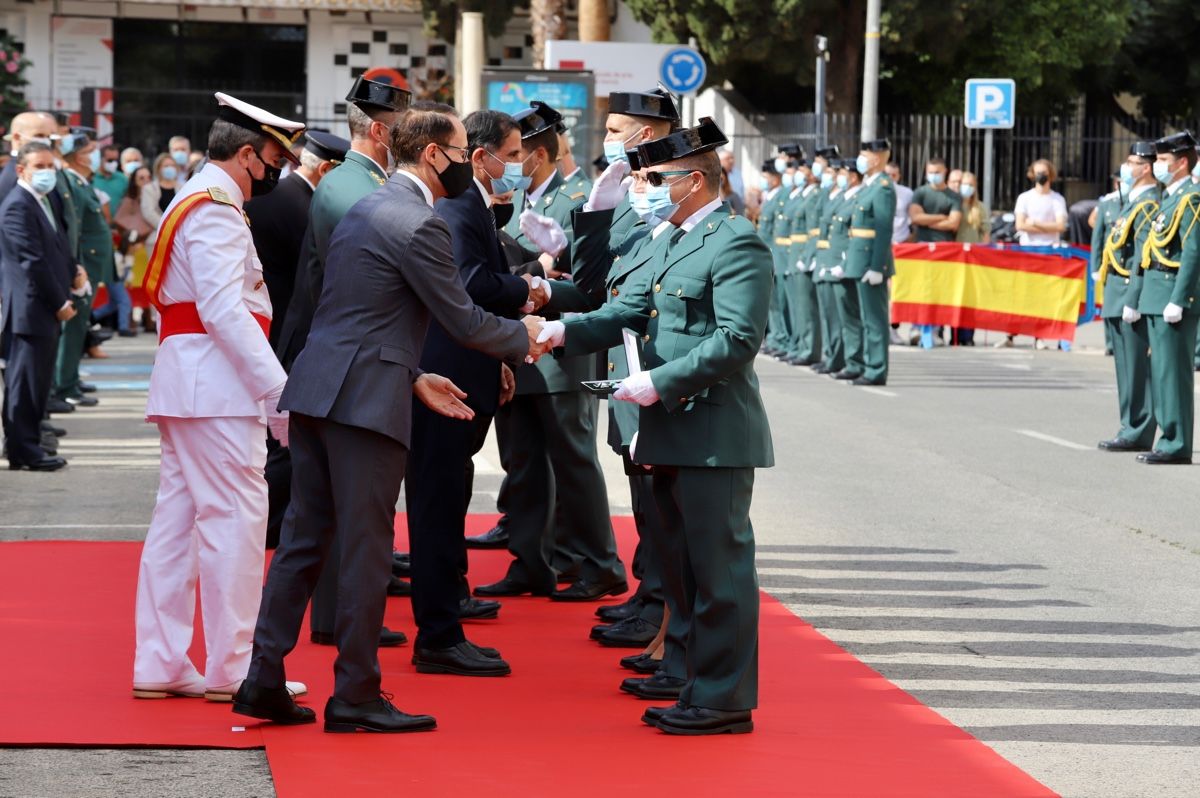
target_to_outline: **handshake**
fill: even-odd
[[[529,349],[525,360],[527,364],[535,362],[543,355],[550,352],[555,348],[563,346],[565,339],[565,327],[561,321],[547,321],[541,317],[533,315],[526,315],[521,320],[527,330]]]

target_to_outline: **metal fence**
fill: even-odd
[[[1125,158],[1133,141],[1155,139],[1179,129],[1200,130],[1198,120],[1133,120],[1077,115],[1048,117],[1018,117],[1014,129],[994,131],[995,157],[994,210],[1011,209],[1018,195],[1032,186],[1025,175],[1031,161],[1044,157],[1054,162],[1060,179],[1055,188],[1065,195],[1068,203],[1094,198],[1111,190],[1110,177]],[[924,182],[924,164],[931,157],[942,157],[950,167],[975,172],[982,180],[984,132],[965,128],[961,116],[899,115],[880,117],[876,131],[892,140],[893,158],[901,167],[903,182],[912,187]],[[760,161],[772,157],[778,144],[798,140],[810,154],[820,141],[837,144],[844,154],[857,155],[860,138],[861,118],[858,114],[827,114],[824,135],[818,133],[815,114],[766,115],[756,120],[763,135],[740,138],[739,143],[761,151]]]

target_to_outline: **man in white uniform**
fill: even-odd
[[[268,499],[264,475],[267,426],[283,445],[287,445],[287,414],[276,410],[287,377],[266,339],[272,310],[243,205],[245,200],[272,190],[286,161],[296,161],[290,149],[305,127],[218,92],[219,111],[208,136],[208,163],[181,188],[164,215],[144,284],[160,314],[160,344],[150,382],[146,419],[158,425],[161,436],[161,473],[156,505],[141,558],[137,596],[133,695],[140,698],[182,696],[229,702],[246,675],[263,585],[264,545]],[[194,595],[199,578],[207,662],[202,676],[187,656],[193,637]],[[294,695],[306,691],[300,683],[288,683]]]

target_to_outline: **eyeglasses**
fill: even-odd
[[[649,172],[644,173],[644,179],[650,186],[659,187],[665,184],[673,183],[675,181],[667,181],[666,178],[672,176],[682,176],[689,175],[695,170],[675,170],[673,171]]]
[[[470,153],[468,149],[464,147],[458,147],[451,145],[437,145],[442,152],[449,160],[461,163],[468,162]],[[447,149],[455,151],[460,154],[460,158],[451,158],[449,153],[446,152]]]

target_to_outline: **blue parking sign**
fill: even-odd
[[[676,94],[689,94],[699,89],[706,78],[706,65],[702,56],[694,50],[686,47],[680,47],[667,52],[660,63],[660,79],[668,90]]]
[[[965,91],[965,126],[969,128],[990,129],[1011,129],[1015,122],[1015,82],[1011,79],[985,79],[967,79]]]

